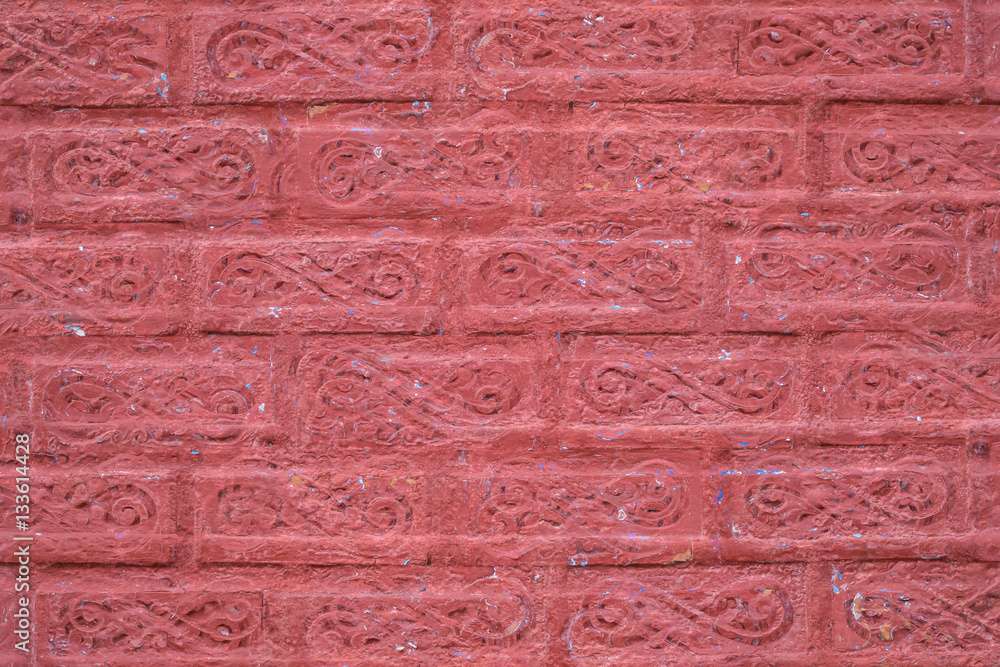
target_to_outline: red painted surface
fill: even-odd
[[[1000,4],[972,1],[780,5],[761,2],[387,2],[37,2],[10,0],[0,8],[0,517],[0,663],[18,665],[995,665],[1000,647],[1000,333],[1000,60]],[[14,649],[14,433],[33,434],[32,655]]]

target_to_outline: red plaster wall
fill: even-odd
[[[198,0],[101,2],[6,0],[0,8],[0,391],[3,415],[0,526],[2,665],[1000,665],[1000,441],[1000,190],[1000,3],[950,0],[882,3],[468,1],[300,2]],[[14,650],[14,434],[32,434],[32,654]]]

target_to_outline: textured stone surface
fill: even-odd
[[[0,10],[0,665],[696,665],[1000,665],[1000,149],[1000,3],[989,0],[791,4],[705,0],[603,2],[186,0],[105,2],[7,0]],[[14,433],[32,433],[32,653],[14,649]]]

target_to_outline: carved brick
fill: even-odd
[[[995,565],[979,563],[952,565],[915,562],[836,563],[833,573],[832,638],[834,650],[893,660],[921,659],[942,660],[956,649],[974,661],[994,655],[1000,636],[997,620],[1000,598],[996,592],[998,573]]]
[[[208,268],[203,326],[211,330],[234,331],[276,331],[292,329],[338,332],[367,331],[422,331],[428,327],[436,310],[433,306],[439,293],[435,250],[427,241],[407,238],[400,243],[358,241],[339,243],[283,244],[279,246],[242,246],[238,249],[215,247],[206,249],[201,261]],[[398,229],[387,233],[398,237]]]
[[[434,543],[428,511],[438,486],[425,473],[406,461],[382,461],[383,468],[375,475],[354,471],[339,471],[333,475],[317,471],[254,473],[237,476],[214,477],[200,476],[195,480],[199,517],[199,560],[216,562],[359,563],[425,561]]]
[[[275,595],[269,596],[271,634],[278,636],[278,645],[297,658],[338,661],[364,659],[378,661],[407,659],[450,660],[457,654],[480,663],[499,664],[529,650],[542,629],[537,627],[544,618],[539,598],[531,592],[531,583],[525,575],[500,568],[478,568],[474,570],[454,570],[432,574],[407,574],[395,569],[361,571],[337,587],[344,589],[326,593]]]
[[[914,544],[923,536],[961,534],[965,527],[964,475],[959,472],[964,463],[945,448],[933,450],[914,446],[899,447],[867,446],[862,449],[829,447],[812,450],[768,448],[764,451],[732,452],[728,467],[712,476],[718,479],[718,493],[711,492],[717,534],[741,541],[766,540],[786,544],[790,541],[839,539],[849,544],[852,539],[863,539],[865,549],[885,540]]]
[[[39,137],[34,149],[34,169],[40,176],[35,183],[35,217],[42,222],[77,222],[198,221],[225,220],[263,214],[275,200],[267,196],[276,165],[275,142],[263,128],[251,130],[204,125],[166,127],[151,125],[144,129],[130,127],[53,131]]]
[[[235,12],[199,16],[196,21],[193,58],[197,84],[196,102],[277,102],[281,100],[384,99],[408,100],[430,98],[445,83],[438,73],[442,58],[442,40],[447,38],[448,28],[439,26],[430,9],[419,5],[378,10],[366,6],[319,7],[307,12],[257,13]]]
[[[574,108],[567,158],[572,166],[569,187],[574,193],[582,190],[620,192],[663,197],[685,193],[697,196],[734,194],[775,190],[796,190],[804,185],[801,118],[795,108],[757,108],[711,105],[638,105],[622,107],[598,103],[593,106]]]
[[[165,16],[124,14],[116,8],[113,16],[109,7],[71,14],[40,13],[0,16],[0,52],[4,53],[0,75],[0,103],[93,106],[146,105],[165,103],[168,97],[167,44],[169,39]]]
[[[794,396],[796,369],[795,352],[776,339],[736,338],[701,342],[686,338],[674,340],[654,337],[580,338],[574,341],[569,358],[563,363],[562,392],[568,402],[570,419],[592,424],[620,424],[643,425],[703,422],[735,417],[752,420],[788,418],[795,413]]]
[[[726,261],[731,323],[738,328],[752,329],[763,326],[773,330],[865,328],[879,328],[901,322],[912,323],[944,311],[954,318],[972,317],[966,282],[969,253],[962,238],[965,212],[935,201],[886,205],[860,210],[856,203],[841,203],[842,213],[776,213],[751,223],[728,248]]]
[[[745,655],[750,646],[756,655],[786,654],[803,651],[809,622],[802,571],[799,567],[771,566],[713,568],[686,567],[641,569],[633,572],[607,572],[603,568],[569,569],[562,587],[559,607],[565,609],[558,620],[567,658],[583,664],[602,664],[616,657],[636,665],[644,661],[720,659]]]
[[[191,449],[234,446],[274,420],[274,404],[268,360],[270,353],[266,342],[243,338],[196,341],[174,339],[167,342],[143,340],[110,345],[83,342],[54,365],[52,360],[36,369],[35,380],[38,425],[43,428],[37,444],[42,445],[47,434],[53,440],[43,447],[75,458],[82,452],[102,457],[139,449],[156,449],[161,445],[193,445]]]
[[[833,106],[824,129],[824,149],[827,187],[838,190],[929,192],[936,191],[994,191],[1000,179],[995,157],[1000,139],[996,113],[989,108],[971,107],[942,114],[940,108],[920,106],[879,107],[863,105]]]
[[[34,244],[8,247],[0,264],[0,332],[39,335],[70,333],[80,335],[154,333],[176,331],[180,298],[180,287],[176,271],[184,271],[176,254],[164,246],[107,244],[85,241],[88,247],[44,244]]]
[[[671,452],[673,459],[651,458],[630,465],[624,460],[607,466],[602,459],[560,461],[540,470],[534,465],[505,465],[490,476],[466,479],[462,487],[469,500],[469,510],[460,532],[467,536],[469,557],[476,564],[505,563],[541,563],[578,566],[606,564],[659,563],[683,562],[692,558],[691,538],[697,537],[700,527],[700,486],[696,463],[689,452]]]
[[[327,109],[300,137],[299,172],[302,216],[309,217],[391,215],[444,209],[497,210],[509,203],[519,190],[530,187],[544,175],[529,158],[538,141],[537,132],[526,127],[523,120],[508,111],[476,108],[439,111],[429,105],[371,105],[341,111]]]
[[[100,474],[57,477],[49,473],[31,476],[31,533],[35,538],[31,545],[32,562],[71,562],[162,563],[171,560],[173,550],[179,541],[176,534],[174,499],[175,481],[155,474],[134,475]],[[13,487],[0,491],[0,517],[5,530],[5,543],[0,549],[0,561],[18,562],[14,552],[21,543],[12,541],[16,505]]]
[[[263,610],[261,593],[249,592],[139,592],[112,593],[93,591],[40,595],[46,607],[47,642],[44,649],[51,656],[77,664],[81,658],[90,661],[128,656],[157,656],[182,660],[198,657],[205,659],[224,651],[227,656],[235,658],[259,641]]]
[[[401,341],[380,350],[377,342],[315,341],[297,364],[296,374],[300,393],[300,437],[316,443],[332,444],[397,445],[439,440],[461,434],[486,433],[519,426],[533,418],[538,398],[531,370],[533,361],[529,344],[512,340],[508,343],[490,341],[478,346],[472,338],[442,345],[440,341],[418,340]]]
[[[462,247],[464,276],[467,287],[465,328],[484,331],[505,330],[533,331],[539,326],[554,326],[564,330],[683,330],[692,328],[702,305],[701,260],[692,237],[696,232],[696,212],[685,218],[671,220],[669,226],[650,226],[629,223],[607,222],[534,224],[518,222]]]
[[[831,338],[831,349],[838,360],[824,363],[824,379],[830,413],[835,419],[888,421],[897,420],[931,424],[972,417],[992,416],[1000,403],[1000,353],[994,336],[958,336],[935,338],[902,334],[845,334]]]
[[[645,92],[666,85],[670,75],[680,72],[725,72],[732,67],[723,49],[710,46],[729,40],[730,22],[713,11],[691,11],[685,8],[650,6],[640,10],[621,7],[589,7],[562,6],[540,11],[520,3],[507,3],[485,13],[481,4],[457,19],[456,30],[462,41],[458,44],[459,92],[509,100],[540,97],[584,99],[640,98]]]
[[[739,69],[742,74],[824,75],[921,74],[925,75],[960,72],[962,68],[961,12],[955,8],[929,7],[918,9],[908,5],[905,10],[865,9],[852,11],[830,7],[758,10],[744,24],[740,33]]]

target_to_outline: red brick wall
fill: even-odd
[[[1000,343],[1000,58],[1000,3],[946,1],[882,3],[649,2],[294,2],[190,0],[85,4],[7,0],[0,9],[0,396],[2,406],[0,663],[22,665],[446,665],[999,665]],[[32,434],[32,654],[14,649],[14,434]]]

